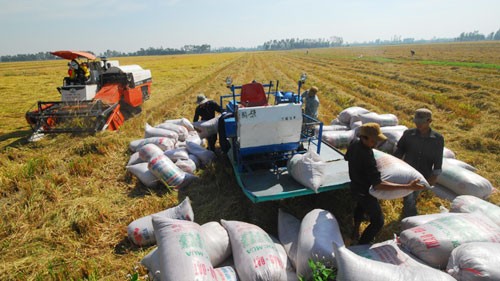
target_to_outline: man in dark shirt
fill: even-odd
[[[444,139],[442,135],[431,129],[430,124],[432,121],[432,112],[426,108],[416,109],[414,118],[415,128],[406,130],[400,140],[398,141],[397,148],[394,154],[398,158],[402,159],[422,174],[431,186],[435,184],[437,177],[441,172],[444,146]],[[416,191],[403,198],[403,216],[405,217],[417,215],[416,201],[420,191]]]
[[[351,191],[352,195],[356,202],[356,206],[354,212],[354,233],[353,238],[357,239],[359,235],[359,230],[360,224],[364,217],[364,213],[368,215],[370,219],[370,224],[364,231],[359,240],[358,244],[367,244],[371,242],[384,225],[384,217],[379,203],[377,199],[368,193],[371,185],[375,189],[386,190],[400,188],[419,190],[425,188],[418,184],[418,178],[407,184],[398,184],[381,180],[381,175],[377,168],[376,163],[372,149],[379,143],[387,139],[381,132],[378,124],[374,123],[366,123],[361,126],[359,130],[359,139],[354,140],[350,145],[345,155],[345,160],[348,161]]]
[[[201,116],[201,121],[204,121],[212,119],[215,117],[215,112],[221,113],[221,108],[215,101],[207,99],[204,94],[199,94],[197,97],[197,103],[198,105],[195,111],[195,116],[194,114],[193,122],[198,122]],[[207,137],[208,146],[210,150],[215,151],[215,144],[217,140],[217,134]]]

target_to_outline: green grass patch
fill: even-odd
[[[464,62],[444,61],[437,61],[423,60],[425,61],[420,61],[421,64],[428,65],[448,66],[461,67],[470,67],[479,68],[496,69],[500,69],[500,65],[496,64],[483,63],[469,62]]]

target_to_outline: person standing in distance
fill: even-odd
[[[196,102],[198,105],[196,108],[194,117],[192,122],[197,122],[201,117],[201,121],[204,121],[212,119],[215,117],[215,112],[221,113],[221,108],[215,101],[207,99],[204,94],[198,94]],[[217,140],[217,134],[207,137],[208,147],[211,150],[215,152],[215,144]]]
[[[319,99],[317,95],[318,89],[315,85],[308,90],[304,92],[301,96],[302,100],[305,105],[304,113],[307,115],[316,119],[318,118],[318,113],[319,103],[320,105]]]
[[[435,184],[438,176],[441,172],[444,146],[444,139],[442,135],[431,129],[430,125],[432,121],[432,113],[429,109],[423,108],[415,110],[414,121],[416,127],[405,131],[397,144],[397,148],[393,155],[403,160],[414,168],[423,175],[431,186]],[[416,191],[403,198],[403,216],[405,217],[417,215],[416,201],[421,191]]]
[[[418,184],[419,180],[415,179],[406,184],[399,184],[381,180],[381,175],[376,165],[376,161],[372,150],[379,143],[387,139],[387,137],[381,133],[379,124],[373,123],[366,123],[361,126],[359,130],[359,138],[355,139],[349,146],[344,158],[348,163],[351,193],[356,204],[354,211],[354,226],[352,238],[357,241],[359,234],[359,227],[366,213],[370,219],[370,223],[364,231],[358,241],[359,244],[369,244],[381,230],[384,224],[384,216],[377,198],[373,197],[369,192],[371,186],[377,190],[391,190],[399,188],[418,190],[425,188]]]

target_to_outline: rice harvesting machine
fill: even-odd
[[[226,110],[219,120],[219,128],[224,127],[220,142],[227,141],[230,147],[227,151],[227,155],[232,165],[238,183],[247,197],[254,203],[314,194],[313,190],[306,187],[294,180],[287,170],[287,161],[296,154],[314,150],[327,165],[328,171],[323,183],[318,192],[345,188],[349,186],[348,166],[342,153],[322,140],[322,133],[323,123],[318,120],[303,113],[302,108],[302,100],[300,95],[301,87],[306,81],[307,75],[302,74],[298,82],[298,93],[282,92],[278,89],[279,81],[262,84],[254,81],[240,86],[233,85],[231,77],[226,78],[227,87],[231,90],[231,94],[220,96],[220,106]]]
[[[93,133],[106,130],[117,130],[126,119],[141,111],[141,104],[150,97],[152,80],[151,71],[143,69],[138,65],[127,65],[121,66],[118,61],[109,61],[104,58],[97,59],[93,54],[87,52],[71,51],[58,51],[50,53],[56,56],[70,61],[68,73],[69,77],[63,78],[63,85],[57,88],[61,96],[61,101],[38,101],[34,108],[28,111],[25,116],[34,133],[29,141],[37,140],[46,134],[61,133]]]

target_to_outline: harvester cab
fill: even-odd
[[[26,113],[26,118],[34,133],[29,141],[37,140],[46,134],[55,133],[92,133],[105,130],[117,130],[126,119],[141,111],[141,104],[150,97],[152,80],[151,71],[143,69],[137,65],[130,65],[120,66],[119,61],[109,61],[104,58],[98,60],[92,53],[72,51],[58,51],[51,54],[69,60],[68,67],[68,76],[63,79],[62,86],[57,88],[61,96],[61,101],[38,101],[34,108]]]

